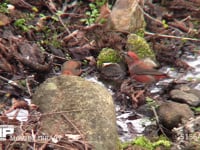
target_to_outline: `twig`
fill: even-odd
[[[26,82],[26,85],[29,95],[32,96],[32,94],[29,83],[29,81],[26,77],[26,81],[25,79]]]
[[[73,109],[75,110],[71,109],[73,110],[68,110],[56,112],[44,113],[40,115],[44,116],[49,115],[56,114],[69,113],[74,112],[87,111],[95,111],[91,109],[82,109],[78,110],[77,108],[77,110]]]
[[[45,150],[47,146],[49,141],[47,141],[38,149],[41,150]]]
[[[151,106],[153,112],[156,120],[156,123],[158,126],[163,135],[167,137],[159,122],[159,118],[156,111],[154,106]]]
[[[0,76],[0,80],[1,78],[2,80],[7,82],[11,85],[25,91],[27,90],[23,87],[17,84],[15,81],[11,80],[8,79],[2,76]]]
[[[9,93],[8,91],[0,90],[0,93],[6,94]]]
[[[67,115],[61,114],[61,118],[62,117],[73,126],[74,129],[79,133],[82,138],[84,142],[85,150],[88,150],[88,148],[85,142],[85,138],[81,131],[77,128],[79,127],[75,127],[77,126],[66,116]]]
[[[65,0],[64,0],[62,10],[62,12],[65,12],[67,8],[68,2]]]
[[[167,35],[154,33],[148,32],[146,30],[145,34],[150,35],[155,35],[161,37],[168,38],[172,38],[184,40],[194,41],[198,41],[199,43],[200,39],[191,38],[185,37],[175,36],[171,35]]]
[[[67,42],[67,41],[73,37],[78,34],[79,30],[76,30],[74,31],[68,35],[63,38],[63,41]]]
[[[54,58],[56,58],[66,61],[66,58],[54,55],[45,51],[44,54],[46,54],[52,56]]]
[[[65,24],[63,22],[61,17],[59,16],[61,15],[57,15],[60,22],[65,29],[68,33],[69,34],[71,34],[70,30],[69,30]],[[76,42],[77,40],[78,42],[77,38],[74,38],[76,37],[72,35],[72,36]]]
[[[138,5],[138,7],[142,12],[145,16],[152,20],[153,20],[158,23],[162,25],[164,24],[159,20],[155,18],[154,18],[144,11],[142,7],[138,4],[137,7]]]
[[[36,147],[36,135],[35,135],[33,130],[31,130],[31,134],[33,139],[33,146],[35,150]]]
[[[57,16],[59,20],[59,21],[61,24],[65,29],[68,33],[69,34],[71,34],[70,30],[69,30],[65,24],[63,22],[60,14],[58,14],[58,9],[57,11],[56,7],[52,1],[53,0],[48,0],[48,2],[46,2],[46,5],[51,12],[52,14],[53,12],[53,15]],[[77,41],[78,41],[77,38],[76,39],[73,35],[74,40]]]
[[[29,117],[34,116],[42,116],[40,117],[45,116],[56,114],[70,113],[73,112],[88,111],[93,111],[90,109],[91,110],[87,109],[84,109],[80,110],[75,110],[63,111],[55,112],[47,113],[32,115],[33,114],[29,115]],[[14,115],[9,115],[10,117],[14,117]],[[17,116],[20,117],[20,115]],[[22,116],[23,116],[23,115],[22,114]]]
[[[146,30],[145,34],[150,35],[156,35],[160,37],[168,38],[172,38],[184,40],[196,41],[200,41],[200,39],[190,38],[186,37],[174,36],[170,35],[166,35],[154,33],[148,32]],[[162,25],[164,24],[159,20],[155,18],[154,18],[145,12],[141,6],[139,4],[138,6],[140,10],[141,10],[144,15],[152,20],[153,20],[158,23]]]

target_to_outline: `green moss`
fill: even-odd
[[[116,63],[121,61],[121,59],[117,51],[113,49],[109,48],[103,48],[100,53],[97,59],[97,67],[101,67],[103,63]]]
[[[153,143],[151,143],[151,141],[143,136],[136,138],[133,143],[134,144],[148,149],[149,150],[153,150]]]
[[[143,136],[139,136],[141,137],[138,137],[132,141],[130,142],[123,143],[121,146],[121,149],[125,149],[129,146],[133,145],[134,146],[139,146],[145,149],[150,150],[155,150],[157,147],[162,146],[163,146],[168,149],[169,148],[171,147],[171,143],[167,138],[162,136],[160,137],[159,138],[157,141],[151,142],[150,140]]]
[[[142,28],[138,29],[135,33],[137,35],[143,38],[145,33],[144,29]]]
[[[155,60],[155,55],[153,51],[152,50],[149,45],[144,38],[141,37],[136,35],[137,34],[131,34],[128,36],[127,45],[127,49],[132,51],[136,53],[140,58],[144,58],[149,57],[154,60]]]

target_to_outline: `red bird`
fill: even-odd
[[[70,61],[66,61],[62,66],[61,70],[61,74],[66,75],[73,75],[77,76],[81,75],[82,71],[80,67],[81,67],[81,62],[73,60],[68,60]]]
[[[168,77],[168,75],[157,70],[155,68],[156,65],[155,64],[153,61],[151,61],[144,59],[139,59],[139,58],[134,52],[130,51],[129,50],[125,56],[125,60],[128,66],[129,72],[131,77],[137,81],[139,82],[146,83],[150,83],[158,81],[162,79],[164,79]]]

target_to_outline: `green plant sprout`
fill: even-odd
[[[162,20],[162,23],[164,28],[168,28],[168,24],[167,24],[166,20]]]
[[[200,107],[191,107],[192,110],[199,113],[200,111]]]
[[[100,10],[101,6],[102,6],[108,1],[104,0],[97,0],[93,3],[90,3],[89,5],[90,11],[88,11],[85,13],[87,17],[88,18],[84,18],[79,21],[86,23],[84,24],[89,25],[94,24],[97,19],[98,18],[100,14]],[[104,20],[100,20],[100,22],[104,22]]]
[[[0,13],[9,13],[8,9],[8,5],[5,1],[4,3],[0,4]]]
[[[26,32],[27,32],[31,29],[32,29],[36,28],[32,25],[30,25],[26,24],[26,20],[23,18],[19,19],[18,19],[14,22],[14,26],[15,26]]]

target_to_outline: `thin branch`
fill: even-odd
[[[62,117],[73,126],[73,127],[79,134],[83,140],[84,142],[85,150],[88,150],[87,144],[86,144],[84,135],[82,133],[78,128],[79,127],[75,127],[77,126],[66,116],[67,115],[61,114],[61,118]]]
[[[46,5],[51,12],[52,14],[53,12],[53,15],[57,16],[59,21],[61,24],[65,29],[68,33],[69,34],[71,34],[70,30],[69,30],[62,20],[61,15],[62,14],[59,14],[57,9],[56,8],[56,7],[53,2],[52,0],[48,0],[50,1],[46,2]],[[72,36],[75,41],[79,41],[78,40],[76,37]]]
[[[194,41],[198,41],[199,43],[200,39],[193,38],[183,37],[178,36],[168,35],[161,34],[148,32],[146,30],[145,34],[150,35],[155,35],[160,37],[169,38],[179,39],[184,40]]]
[[[192,38],[184,37],[169,35],[160,34],[148,32],[146,30],[145,34],[150,35],[156,35],[160,37],[169,38],[179,39],[184,40],[194,41],[198,41],[199,43],[200,39]],[[159,19],[154,18],[145,12],[141,6],[139,4],[138,6],[139,8],[145,16],[154,21],[162,25],[163,25],[162,21],[158,20]]]
[[[7,83],[22,90],[26,91],[27,90],[23,87],[17,84],[15,81],[11,80],[8,79],[2,76],[0,76],[0,79],[4,81],[9,82]]]
[[[156,121],[156,123],[158,126],[163,135],[165,135],[167,137],[165,133],[160,124],[159,118],[156,111],[154,106],[151,107],[155,117]]]
[[[26,81],[26,86],[28,90],[29,95],[32,96],[32,92],[31,91],[29,81],[27,77],[25,81]]]
[[[162,21],[158,20],[159,19],[154,18],[144,11],[142,7],[138,4],[138,7],[142,12],[145,16],[152,20],[153,20],[158,23],[162,25],[163,25]]]

